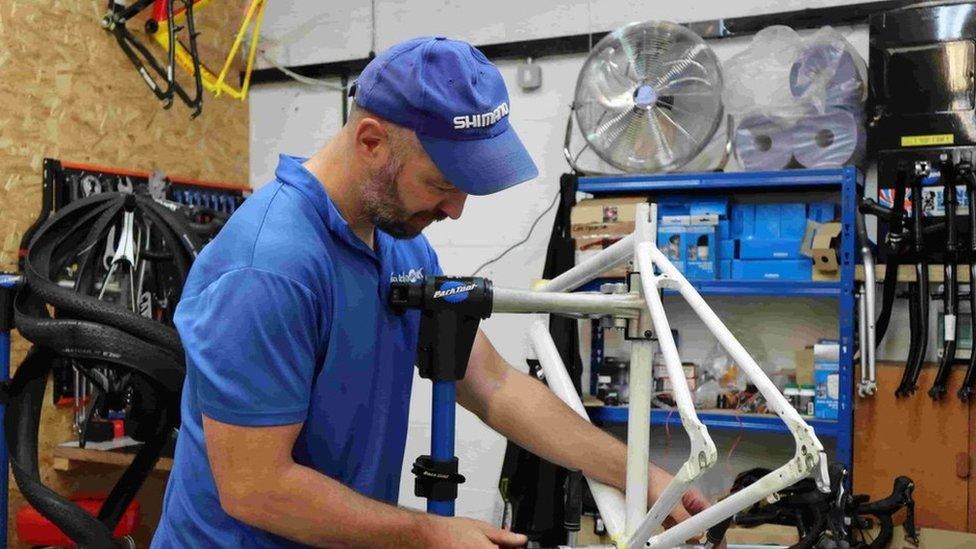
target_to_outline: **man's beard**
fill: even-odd
[[[372,172],[362,188],[363,210],[373,225],[397,239],[408,239],[413,238],[420,234],[423,229],[411,225],[410,220],[428,216],[433,220],[438,220],[435,215],[424,212],[412,215],[406,211],[398,192],[398,186],[396,181],[403,167],[403,162],[394,157],[384,166],[378,170]]]

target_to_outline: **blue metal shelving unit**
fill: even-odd
[[[581,177],[578,182],[578,190],[596,195],[645,193],[649,195],[676,194],[729,194],[768,191],[784,192],[799,191],[835,191],[839,193],[841,211],[840,280],[835,282],[791,281],[692,280],[700,294],[714,296],[756,296],[790,298],[800,297],[838,299],[840,358],[839,372],[840,382],[839,418],[835,421],[812,418],[808,420],[819,436],[836,438],[836,460],[852,468],[854,370],[853,357],[855,344],[854,321],[854,278],[856,250],[855,211],[861,176],[855,167],[835,169],[727,173],[721,172],[635,176]],[[720,429],[743,429],[763,432],[788,433],[785,425],[776,415],[736,414],[724,412],[702,412],[698,415],[706,425]],[[622,422],[627,421],[627,407],[588,407],[588,411],[593,421]],[[677,414],[664,410],[652,410],[650,421],[655,425],[681,425]],[[594,329],[594,343],[601,347],[593,353],[596,360],[602,360],[602,335]],[[601,283],[615,281],[611,279],[599,279],[579,289],[585,291],[597,291]]]
[[[724,295],[745,296],[838,298],[842,292],[842,282],[743,280],[690,280],[693,286],[703,295],[720,296]],[[607,282],[615,282],[620,280],[601,278],[580,287],[577,291],[599,291],[600,285]],[[677,291],[665,290],[665,295],[676,295]]]
[[[789,432],[785,425],[777,416],[770,414],[736,414],[729,412],[716,412],[701,411],[697,415],[708,427],[718,429],[738,430],[739,429],[786,434]],[[622,423],[627,421],[628,410],[626,406],[594,406],[587,409],[592,420],[607,423]],[[803,418],[813,427],[818,436],[831,437],[837,436],[839,432],[839,422],[837,421],[807,417]],[[676,411],[652,409],[650,420],[652,425],[680,427],[681,423],[680,417]]]

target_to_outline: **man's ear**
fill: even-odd
[[[355,126],[353,138],[356,154],[372,165],[384,165],[388,160],[390,153],[390,137],[388,131],[380,121],[371,117],[363,117]]]

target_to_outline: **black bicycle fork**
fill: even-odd
[[[969,294],[971,327],[976,331],[976,175],[973,171],[972,165],[968,162],[961,162],[959,168],[959,178],[965,182],[968,201],[968,223],[970,242],[970,258],[969,262],[970,288]],[[963,383],[957,395],[964,402],[968,402],[976,393],[976,348],[970,352],[969,362]]]
[[[915,260],[916,282],[909,284],[910,345],[908,358],[901,382],[895,393],[899,397],[912,395],[917,388],[917,381],[922,368],[927,350],[928,337],[929,295],[928,259],[925,255],[922,189],[922,182],[929,173],[928,163],[917,162],[911,180],[912,206],[911,227],[912,250]]]
[[[944,334],[941,360],[934,382],[928,393],[933,400],[940,400],[947,392],[946,386],[955,359],[957,334],[958,296],[959,291],[956,270],[959,259],[957,244],[956,210],[958,202],[956,196],[957,171],[948,155],[943,155],[940,161],[940,172],[943,185],[943,199],[945,215],[945,225],[946,237],[943,263],[944,267],[944,279],[943,302]]]

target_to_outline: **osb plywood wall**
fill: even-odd
[[[247,104],[227,98],[206,97],[203,114],[191,122],[188,110],[178,102],[168,111],[163,110],[119,48],[113,37],[98,25],[107,2],[103,0],[1,0],[0,5],[0,270],[15,270],[19,239],[37,214],[41,198],[41,161],[46,157],[151,171],[155,168],[168,174],[246,184],[248,171],[248,111]],[[70,439],[70,413],[45,406],[41,436],[41,467],[44,481],[64,495],[79,490],[109,490],[120,469],[92,465],[66,474],[51,470],[53,444]],[[197,14],[205,52],[226,52],[246,0],[216,0]],[[149,523],[155,524],[165,477],[157,473],[147,484],[140,496]],[[15,546],[13,518],[23,501],[13,488],[10,504],[11,546]],[[12,364],[17,365],[26,351],[26,342],[14,335]],[[140,546],[147,545],[152,527],[146,527],[138,540]],[[138,24],[129,25],[134,30],[143,28]]]

